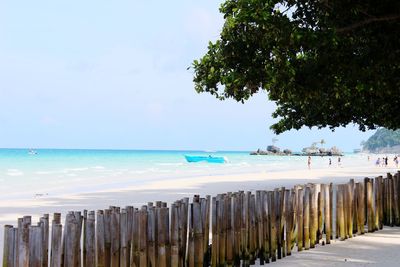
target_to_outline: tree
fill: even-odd
[[[360,130],[372,129],[381,126],[391,129],[400,128],[400,114],[398,110],[400,103],[400,1],[394,0],[373,1],[369,0],[339,0],[335,1],[315,0],[226,0],[221,6],[220,11],[224,16],[225,21],[219,40],[209,43],[208,50],[204,56],[193,62],[195,88],[197,92],[207,92],[222,100],[230,98],[243,102],[262,89],[268,93],[269,99],[276,102],[277,107],[272,116],[280,120],[270,127],[278,134],[291,129],[299,129],[303,126],[320,128],[327,127],[333,128],[353,123],[359,125]]]

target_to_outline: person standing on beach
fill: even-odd
[[[376,166],[379,166],[380,168],[380,159],[379,157],[376,161]]]
[[[332,164],[331,158],[329,158],[329,166],[333,165]]]
[[[311,162],[311,156],[308,156],[308,167],[310,170]]]
[[[338,160],[338,166],[341,166],[341,157],[339,155]]]

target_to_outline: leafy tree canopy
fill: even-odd
[[[390,147],[399,146],[400,144],[400,130],[398,130],[394,131],[383,128],[381,128],[376,131],[374,135],[373,135],[363,144],[363,148],[369,151],[374,152]]]
[[[391,129],[400,129],[400,1],[396,0],[373,1],[369,0],[339,0],[335,1],[321,0],[226,0],[221,6],[220,11],[224,16],[225,22],[218,40],[209,43],[208,50],[203,57],[193,62],[195,88],[197,92],[207,92],[222,100],[230,98],[243,102],[259,91],[265,90],[271,100],[276,102],[277,108],[272,115],[280,120],[270,127],[277,133],[306,126],[328,127],[332,129],[352,123],[358,124],[361,130],[372,129],[381,126]]]

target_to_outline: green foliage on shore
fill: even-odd
[[[243,102],[262,89],[267,92],[270,100],[276,101],[277,108],[272,116],[280,120],[270,127],[278,134],[291,129],[299,129],[304,126],[328,127],[332,129],[352,123],[358,124],[361,130],[374,129],[380,126],[392,129],[400,129],[400,114],[398,110],[400,103],[400,1],[394,0],[377,1],[367,0],[349,1],[345,0],[331,1],[297,0],[226,0],[221,6],[220,11],[224,16],[225,22],[218,41],[209,43],[208,50],[203,57],[193,62],[195,88],[198,93],[207,92],[222,100],[230,98]]]
[[[370,137],[363,145],[363,149],[366,150],[373,152],[378,152],[389,147],[400,146],[400,130],[398,130],[394,131],[383,128],[376,130],[375,134]]]

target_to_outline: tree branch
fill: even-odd
[[[340,28],[336,30],[338,33],[342,33],[354,30],[354,29],[376,22],[390,21],[394,21],[400,19],[400,15],[396,14],[394,15],[390,15],[383,17],[373,17],[363,21],[350,25],[346,27]]]

